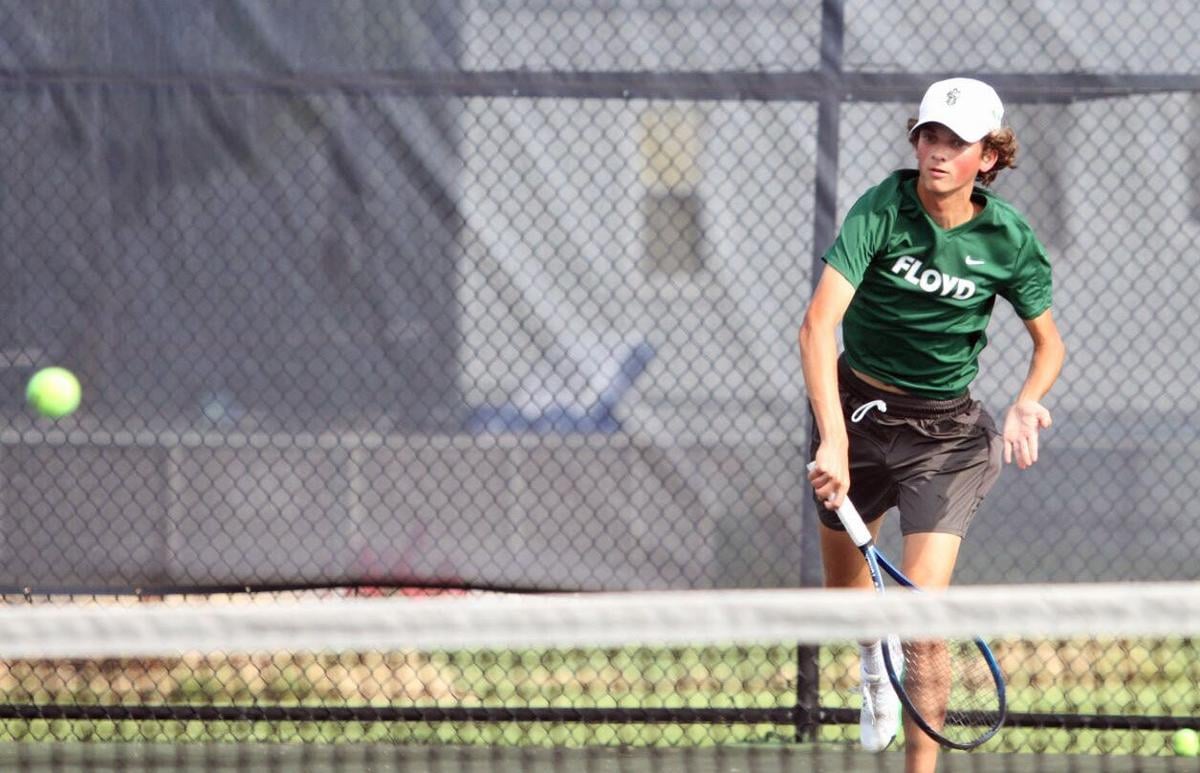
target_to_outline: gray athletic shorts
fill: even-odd
[[[942,532],[964,536],[980,504],[1000,475],[1003,443],[991,417],[979,402],[967,395],[949,400],[934,400],[882,391],[859,379],[843,361],[838,360],[839,388],[849,438],[850,498],[867,522],[880,518],[889,508],[899,507],[902,534]],[[843,529],[835,513],[825,508],[814,494],[821,522],[833,529]],[[814,456],[820,441],[813,421],[814,433],[808,459]]]

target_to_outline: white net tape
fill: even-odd
[[[0,608],[0,658],[94,658],[135,656],[167,656],[187,652],[442,650],[529,647],[805,643],[876,638],[891,633],[902,637],[962,635],[1064,637],[1076,635],[1135,636],[1187,636],[1200,634],[1200,583],[967,586],[929,593],[807,590],[749,590],[519,596],[490,595],[423,598],[340,598],[240,603],[12,605]]]

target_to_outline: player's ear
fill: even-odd
[[[985,173],[990,172],[998,160],[999,155],[997,151],[989,145],[985,143],[982,152],[981,157],[980,172]]]

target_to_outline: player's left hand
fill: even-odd
[[[1014,459],[1021,470],[1025,469],[1033,465],[1038,459],[1038,438],[1040,429],[1049,428],[1052,422],[1050,412],[1038,402],[1031,400],[1017,401],[1008,411],[1004,423],[1003,435],[1005,463],[1012,463]]]

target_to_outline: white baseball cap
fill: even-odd
[[[966,142],[973,143],[1002,127],[1003,107],[1001,100],[993,88],[984,82],[968,78],[953,78],[936,82],[928,88],[920,104],[917,122],[912,131],[925,124],[932,123],[943,124]]]

